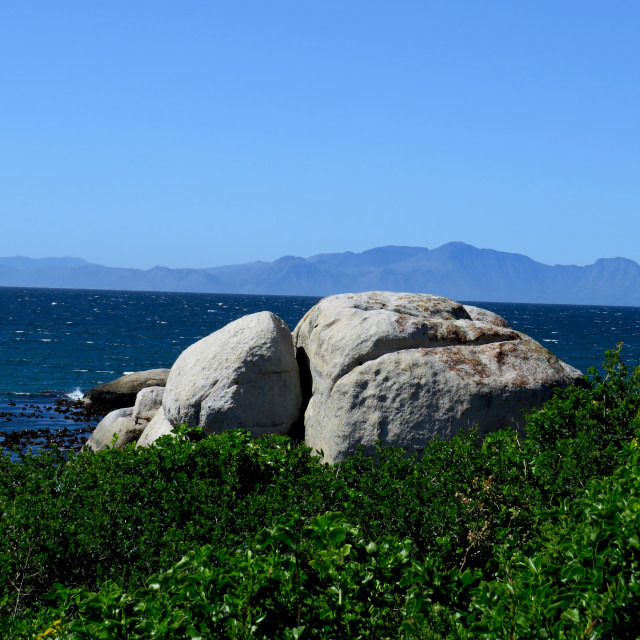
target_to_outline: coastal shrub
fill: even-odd
[[[372,458],[359,453],[336,466],[323,465],[309,449],[277,435],[255,441],[242,430],[199,439],[184,429],[177,438],[165,437],[149,449],[130,448],[64,456],[58,451],[19,454],[17,462],[4,455],[0,464],[0,637],[30,637],[79,607],[78,593],[101,593],[102,586],[126,595],[146,588],[150,576],[161,572],[192,552],[209,544],[215,552],[235,556],[255,547],[260,532],[282,525],[283,513],[294,519],[299,531],[308,531],[317,515],[341,511],[358,539],[404,545],[409,558],[403,566],[403,596],[413,612],[402,619],[406,633],[453,633],[464,612],[472,611],[471,596],[482,579],[499,591],[505,571],[553,546],[544,511],[582,494],[591,477],[610,476],[620,464],[619,452],[638,431],[640,370],[628,371],[620,361],[619,348],[607,353],[603,377],[593,369],[581,384],[558,393],[543,408],[527,417],[527,438],[508,429],[480,438],[472,431],[463,431],[450,440],[433,440],[419,456],[406,456],[402,450],[380,447]],[[46,597],[57,583],[70,602],[52,606]],[[477,606],[469,615],[489,620],[487,611]],[[434,587],[439,594],[428,600],[422,595]],[[312,548],[301,543],[298,553],[312,554]]]
[[[231,432],[193,442],[188,437],[166,438],[156,446],[146,449],[106,450],[97,454],[82,453],[65,459],[58,450],[38,455],[25,453],[17,463],[5,456],[0,462],[0,497],[5,515],[0,520],[0,574],[4,612],[12,614],[38,603],[55,583],[92,589],[109,579],[125,587],[136,586],[192,549],[205,544],[228,549],[243,544],[283,513],[297,512],[304,521],[326,511],[343,511],[369,540],[387,536],[414,538],[416,557],[433,553],[444,558],[448,566],[482,566],[490,554],[492,544],[516,526],[524,529],[532,516],[527,485],[520,483],[518,436],[510,432],[495,434],[480,443],[474,433],[462,433],[451,441],[434,441],[422,458],[405,457],[400,450],[380,448],[376,459],[357,455],[337,467],[322,464],[307,448],[293,445],[287,438],[274,436],[255,441],[244,431]]]
[[[617,348],[606,352],[603,366],[604,376],[592,367],[580,383],[557,392],[542,408],[529,414],[526,423],[531,469],[548,501],[570,498],[583,488],[590,478],[612,474],[617,464],[617,455],[624,444],[640,434],[640,366],[629,371],[619,355],[623,344],[618,344]]]
[[[215,638],[308,639],[368,638],[429,639],[562,638],[637,639],[640,599],[640,451],[636,442],[623,448],[623,462],[609,478],[592,480],[574,501],[565,500],[559,508],[539,515],[545,519],[542,536],[524,551],[507,541],[497,546],[494,558],[495,576],[489,578],[476,569],[447,568],[437,555],[413,560],[414,542],[389,536],[371,542],[341,513],[326,513],[305,523],[299,514],[283,514],[246,544],[232,550],[217,550],[209,545],[194,550],[170,568],[151,577],[144,586],[128,590],[110,580],[96,592],[57,585],[51,596],[53,604],[41,633],[53,628],[61,639]]]
[[[286,514],[279,517],[273,527],[263,530],[246,546],[230,551],[216,551],[210,544],[190,552],[167,571],[152,576],[143,587],[128,591],[110,580],[98,592],[57,586],[50,599],[57,601],[51,611],[57,615],[57,636],[68,639],[239,638],[321,638],[325,640],[348,638],[439,638],[451,622],[449,612],[455,609],[461,593],[469,590],[476,577],[471,571],[443,571],[437,558],[419,564],[411,560],[412,541],[386,537],[374,542],[363,538],[360,531],[341,514],[330,512],[314,518],[305,526],[297,514]],[[431,633],[424,635],[425,620],[429,623]],[[419,626],[413,623],[418,610],[427,612],[418,614]],[[433,611],[427,610],[426,603],[433,605]]]
[[[497,579],[481,586],[475,592],[469,622],[479,638],[578,638],[630,640],[638,637],[640,618],[640,454],[635,439],[631,446],[622,445],[623,456],[628,459],[609,478],[592,480],[574,501],[565,500],[558,509],[544,514],[543,534],[529,553],[502,547],[495,556],[499,568]]]
[[[209,543],[224,547],[241,544],[274,516],[299,499],[301,510],[316,513],[313,486],[307,487],[307,480],[316,477],[321,465],[305,448],[294,447],[284,438],[268,438],[256,443],[244,432],[231,432],[220,438],[207,438],[195,443],[186,438],[167,438],[160,446],[144,449],[106,450],[97,454],[82,453],[65,458],[57,451],[36,455],[27,453],[14,463],[5,455],[0,464],[0,498],[4,514],[0,521],[0,577],[9,609],[39,601],[55,582],[92,588],[107,578],[134,585],[197,545]]]
[[[384,447],[378,449],[375,458],[358,454],[341,463],[333,472],[340,477],[346,490],[342,501],[344,510],[362,529],[365,535],[373,539],[383,535],[407,536],[413,540],[420,556],[437,553],[447,566],[483,567],[492,552],[492,545],[510,535],[523,540],[527,538],[533,522],[533,514],[539,506],[539,496],[528,475],[521,436],[508,428],[479,439],[475,431],[461,431],[449,440],[435,439],[426,447],[422,456],[405,457],[402,450]]]

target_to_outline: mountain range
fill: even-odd
[[[640,264],[625,258],[600,259],[588,266],[562,265],[547,266],[524,255],[474,247],[460,242],[451,242],[431,250],[423,247],[391,246],[379,247],[358,253],[350,252],[319,254],[307,258],[284,256],[272,262],[259,262],[199,269],[173,269],[157,266],[147,270],[107,267],[76,258],[54,258],[34,259],[22,257],[0,258],[0,286],[198,292],[323,296],[336,293],[382,290],[432,293],[457,300],[474,301],[551,303],[640,306]]]

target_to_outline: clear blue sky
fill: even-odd
[[[429,1],[326,0],[320,1],[102,1],[31,0],[3,3],[0,9],[0,256],[77,256],[109,266],[201,267],[366,248],[389,244],[435,247],[452,240],[528,255],[547,264],[589,264],[599,257],[623,256],[640,262],[640,3],[631,0]]]

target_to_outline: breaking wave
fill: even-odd
[[[71,392],[66,394],[66,397],[74,401],[80,400],[83,396],[84,394],[78,387]]]

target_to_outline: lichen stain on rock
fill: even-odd
[[[495,348],[494,358],[499,366],[502,367],[508,362],[508,358],[514,354],[517,349],[517,345],[512,342],[499,342],[501,343],[496,343]]]
[[[535,351],[535,356],[540,360],[549,364],[552,366],[555,366],[557,359],[555,355],[547,349],[538,343],[534,343],[531,348]]]
[[[493,344],[493,357],[497,364],[499,369],[506,367],[513,369],[511,365],[518,357],[517,352],[519,348],[518,344],[513,342],[502,342]],[[531,381],[529,377],[521,373],[517,373],[509,377],[509,386],[523,388],[530,385]]]
[[[463,379],[471,379],[476,385],[480,386],[484,384],[484,381],[491,377],[491,371],[479,356],[470,349],[462,349],[455,347],[445,347],[436,351],[439,360],[454,373]]]
[[[467,335],[459,326],[451,324],[437,327],[435,331],[429,331],[429,338],[431,342],[454,342],[460,344],[467,344],[469,340]]]
[[[396,324],[400,332],[405,333],[406,331],[407,325],[409,321],[408,316],[404,315],[399,315],[396,319]]]
[[[478,325],[472,322],[461,324],[453,323],[438,323],[430,327],[428,333],[430,342],[435,343],[440,343],[441,346],[484,344],[507,341],[516,341],[521,338],[516,332],[503,329],[484,324]]]

